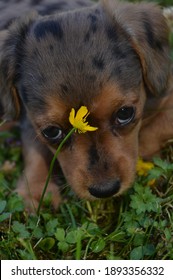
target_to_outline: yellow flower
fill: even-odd
[[[139,158],[137,164],[136,168],[137,172],[138,175],[141,176],[146,176],[148,175],[148,171],[152,169],[154,166],[155,165],[151,162],[144,162],[143,160]]]
[[[153,179],[149,181],[148,184],[148,185],[152,187],[155,183],[156,181],[156,179]]]
[[[152,169],[154,166],[155,165],[151,162],[145,162],[141,159],[139,157],[136,167],[136,169],[138,176],[146,176],[148,175],[148,171]],[[154,179],[152,179],[148,181],[148,185],[150,186],[154,185],[154,184],[156,180]]]
[[[88,122],[86,122],[86,119],[89,114],[88,110],[86,106],[81,106],[79,110],[77,112],[75,116],[75,110],[73,107],[72,109],[69,116],[69,121],[75,129],[75,131],[78,131],[80,133],[84,133],[88,131],[94,131],[98,129],[97,127],[93,127],[89,125],[88,126]]]

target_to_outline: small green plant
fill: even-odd
[[[24,208],[23,201],[17,194],[13,193],[13,188],[10,184],[12,175],[14,175],[15,169],[13,169],[7,173],[1,167],[0,186],[0,230],[1,234],[0,251],[0,255],[1,259],[173,259],[173,216],[172,212],[173,198],[173,165],[167,161],[159,158],[154,159],[154,166],[149,172],[147,176],[138,176],[133,188],[122,198],[114,198],[106,200],[92,202],[80,201],[68,191],[68,202],[63,203],[57,213],[51,213],[49,205],[40,212],[39,220],[37,215],[29,215],[24,212]],[[152,187],[148,186],[148,182],[155,177],[155,183]],[[8,153],[12,156],[12,151],[13,147],[8,147]],[[0,150],[4,144],[1,143]],[[16,158],[20,160],[19,154]]]

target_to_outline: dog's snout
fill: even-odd
[[[109,182],[97,184],[93,184],[93,185],[89,187],[89,191],[91,195],[97,198],[106,198],[110,197],[114,195],[119,191],[120,187],[120,181],[118,178],[117,180]]]

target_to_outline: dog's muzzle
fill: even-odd
[[[99,184],[95,184],[89,187],[89,191],[91,195],[97,198],[106,198],[110,197],[114,195],[119,192],[120,186],[120,181],[118,178],[117,180],[109,182],[101,183]]]

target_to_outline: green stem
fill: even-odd
[[[169,197],[163,198],[162,197],[161,204],[165,204],[171,202],[173,198],[173,194],[171,195],[167,196]]]
[[[81,233],[79,230],[77,233],[77,237],[76,252],[76,260],[80,260],[81,258],[81,251],[82,247],[81,240]]]
[[[41,207],[43,202],[44,196],[46,192],[50,178],[52,174],[53,168],[58,155],[60,153],[61,149],[70,136],[73,134],[76,129],[74,128],[72,128],[62,141],[58,147],[55,153],[51,162],[48,174],[44,188],[40,199],[37,211],[37,215],[39,216]]]
[[[5,121],[7,120],[4,120],[0,122],[0,127],[7,122]]]

